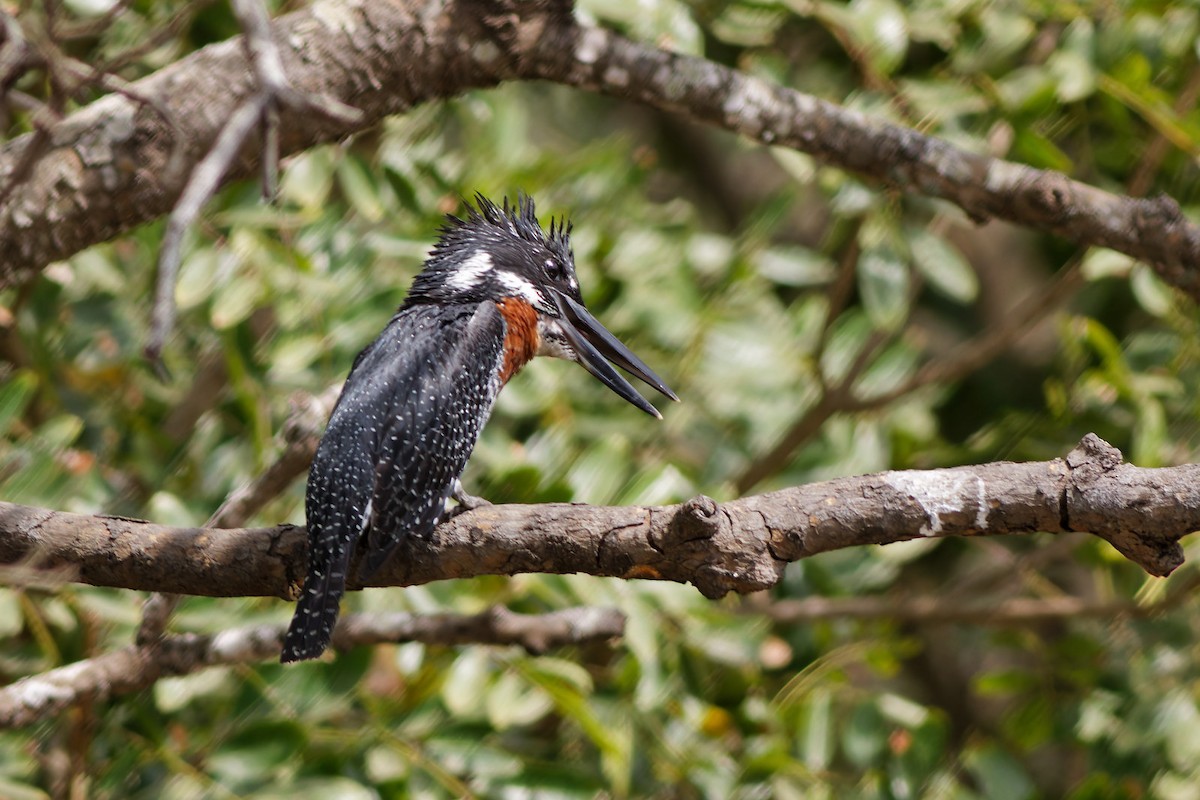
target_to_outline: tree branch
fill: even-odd
[[[977,222],[998,218],[1056,234],[1079,244],[1106,246],[1153,265],[1162,279],[1200,300],[1200,227],[1185,219],[1177,202],[1165,194],[1149,200],[1113,194],[1053,172],[970,152],[944,141],[702,59],[651,48],[600,28],[578,27],[571,32],[575,43],[569,50],[557,36],[539,40],[530,71],[539,77],[640,102],[729,130],[768,145],[790,147],[813,155],[824,162],[894,186],[954,203]]]
[[[145,689],[161,678],[188,674],[215,666],[277,659],[286,625],[255,625],[214,634],[186,634],[171,636],[147,646],[134,645],[24,679],[0,689],[0,729],[29,725],[86,698],[96,701]],[[339,623],[332,642],[337,649],[389,642],[418,642],[443,645],[477,644],[518,645],[533,653],[541,653],[553,648],[622,636],[625,617],[614,609],[570,608],[542,615],[519,614],[499,607],[474,615],[414,615],[402,613],[345,616]]]
[[[318,446],[323,423],[328,417],[340,392],[340,386],[334,386],[318,397],[300,394],[292,398],[292,411],[282,429],[283,450],[269,467],[252,481],[231,493],[208,521],[208,527],[227,528],[243,525],[268,502],[286,489],[294,479],[307,471]],[[180,599],[178,594],[155,592],[149,595],[143,607],[142,618],[136,637],[138,645],[146,645],[161,637]]]
[[[240,37],[204,48],[133,84],[131,90],[167,111],[175,124],[168,126],[154,108],[120,95],[108,95],[49,127],[42,136],[50,144],[34,153],[35,134],[24,135],[0,148],[0,186],[10,182],[16,169],[31,159],[27,176],[0,207],[0,288],[23,281],[42,267],[169,212],[183,189],[183,179],[211,149],[235,110],[258,92],[255,72]],[[493,86],[510,75],[516,27],[527,32],[545,28],[549,3],[515,3],[512,15],[501,15],[493,4],[474,1],[383,3],[367,0],[330,1],[271,21],[269,38],[276,43],[289,84],[299,96],[320,97],[326,107],[352,106],[363,113],[354,124],[313,112],[312,106],[299,103],[280,108],[280,154],[292,153],[322,142],[335,141],[425,100],[453,96],[471,88]],[[252,174],[260,156],[259,142],[249,141],[225,174],[225,181]],[[179,170],[166,170],[176,141],[186,144]]]
[[[430,539],[408,539],[394,558],[367,586],[400,586],[489,574],[571,573],[690,582],[708,597],[762,590],[779,582],[786,563],[835,549],[931,537],[1090,532],[1103,538],[1152,575],[1166,576],[1184,561],[1179,538],[1200,527],[1200,464],[1150,470],[1123,463],[1120,452],[1090,433],[1066,458],[1043,462],[993,464],[927,471],[899,471],[827,481],[719,504],[703,495],[673,507],[596,507],[579,505],[489,506],[463,514],[439,525]],[[296,596],[304,572],[305,530],[291,525],[253,529],[172,528],[127,518],[81,515],[0,503],[0,562],[42,569],[74,566],[77,581],[96,585],[207,596]]]
[[[1112,194],[1061,175],[968,152],[948,143],[700,59],[669,53],[572,20],[565,3],[462,0],[394,3],[342,0],[275,19],[270,27],[289,82],[299,92],[352,106],[364,112],[358,124],[319,118],[293,107],[280,109],[280,153],[291,153],[320,142],[334,141],[421,102],[517,78],[540,78],[626,98],[728,129],[767,144],[801,149],[832,165],[954,203],[976,219],[1002,218],[1054,233],[1081,244],[1107,246],[1153,264],[1163,279],[1200,299],[1200,227],[1187,221],[1171,198],[1138,199]],[[164,169],[176,140],[186,142],[184,175],[211,149],[226,120],[255,90],[255,76],[239,39],[205,48],[132,85],[131,90],[150,104],[110,95],[47,128],[48,145],[34,154],[35,133],[0,147],[0,184],[30,159],[29,175],[0,207],[0,288],[22,280],[41,267],[168,212],[184,187]],[[260,158],[258,143],[247,142],[225,178],[250,175]],[[155,108],[165,109],[176,124],[168,126]]]

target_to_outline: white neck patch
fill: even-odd
[[[483,277],[493,269],[493,260],[488,252],[481,250],[477,250],[459,266],[447,280],[447,285],[460,290],[467,290],[478,286],[482,281]]]
[[[545,304],[545,299],[539,290],[530,282],[521,276],[505,271],[500,271],[497,275],[497,281],[514,295],[520,297],[536,307],[540,307]]]

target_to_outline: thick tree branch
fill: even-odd
[[[554,37],[540,40],[531,69],[536,76],[641,102],[738,133],[768,145],[790,147],[813,155],[822,161],[911,191],[951,201],[979,223],[997,217],[1055,234],[1080,244],[1106,246],[1151,264],[1164,280],[1200,300],[1200,227],[1185,219],[1177,202],[1164,194],[1150,200],[1116,195],[1048,170],[1041,170],[964,150],[947,142],[745,74],[702,59],[666,52],[597,28],[577,28],[574,47],[568,50]]]
[[[1200,299],[1200,227],[1187,221],[1171,198],[1138,199],[1112,194],[1061,175],[961,150],[945,141],[869,117],[704,60],[666,52],[597,28],[577,26],[565,12],[566,3],[462,0],[387,3],[364,0],[327,0],[271,22],[271,38],[278,46],[287,79],[297,92],[324,96],[364,112],[357,124],[315,118],[294,108],[280,108],[280,153],[289,153],[360,130],[417,103],[516,78],[540,78],[627,98],[722,127],[762,142],[804,150],[830,164],[956,204],[975,219],[1002,218],[1057,234],[1081,244],[1108,246],[1154,265],[1163,279]],[[0,148],[0,186],[10,181],[19,166],[31,160],[29,173],[0,209],[0,287],[13,284],[41,267],[168,212],[183,187],[165,168],[175,141],[185,142],[185,175],[210,150],[226,120],[255,90],[254,72],[238,39],[208,47],[132,85],[132,96],[111,95],[48,127],[49,146],[29,156],[38,140],[33,133]],[[258,160],[258,142],[247,142],[226,178],[250,175]]]
[[[24,679],[0,689],[0,729],[29,725],[86,698],[96,701],[145,689],[162,677],[185,675],[215,666],[277,659],[286,625],[258,625],[211,634],[187,634],[171,636],[147,646],[132,646]],[[542,615],[525,615],[497,608],[474,615],[414,615],[402,613],[346,616],[336,628],[333,645],[339,649],[389,642],[418,642],[443,645],[475,644],[518,645],[535,654],[557,647],[612,638],[623,634],[625,618],[615,609],[570,608]]]
[[[786,563],[831,550],[927,537],[998,535],[1076,531],[1099,535],[1152,575],[1166,576],[1184,560],[1179,538],[1200,527],[1200,464],[1150,470],[1123,463],[1120,452],[1091,434],[1065,458],[1046,462],[992,464],[930,471],[898,471],[829,481],[718,504],[705,496],[667,507],[595,507],[579,505],[488,506],[442,523],[430,539],[409,539],[369,586],[416,585],[444,579],[527,572],[572,573],[691,582],[708,597],[766,589],[779,581]],[[306,543],[303,529],[289,525],[255,529],[173,528],[125,518],[79,515],[0,503],[0,563],[20,562],[31,568],[74,567],[77,581],[97,585],[208,596],[295,596],[303,574]]]
[[[241,37],[204,48],[132,85],[131,89],[148,104],[114,93],[48,127],[48,146],[35,153],[27,174],[0,208],[0,287],[15,284],[47,264],[168,213],[181,193],[184,179],[210,150],[236,109],[257,93],[257,81]],[[464,0],[445,2],[374,2],[370,0],[327,0],[272,21],[270,29],[290,85],[298,95],[323,98],[326,105],[343,104],[363,112],[357,123],[334,120],[300,103],[280,108],[280,152],[284,154],[338,139],[431,98],[449,97],[475,87],[493,86],[510,74],[517,29],[536,36],[557,3],[515,3],[512,14],[502,15],[500,5]],[[10,184],[37,141],[32,133],[0,147],[0,187]],[[259,158],[259,142],[247,141],[225,175],[226,180],[251,174]],[[176,141],[184,144],[181,169],[167,170]],[[173,124],[167,124],[155,107],[166,109]]]

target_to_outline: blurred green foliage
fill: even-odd
[[[657,425],[563,362],[533,364],[507,388],[470,464],[466,484],[495,502],[673,503],[700,492],[728,500],[792,427],[844,378],[858,400],[896,392],[1055,290],[1055,273],[1078,269],[1082,278],[1064,302],[1022,324],[998,358],[855,413],[832,410],[752,491],[855,473],[1061,456],[1093,430],[1145,467],[1200,460],[1200,349],[1195,308],[1127,258],[995,224],[978,229],[941,203],[867,184],[795,152],[767,150],[663,113],[545,84],[513,85],[419,108],[368,133],[285,160],[278,204],[264,207],[250,183],[223,190],[188,238],[177,293],[181,316],[165,358],[174,378],[160,383],[142,363],[161,222],[52,266],[31,284],[0,294],[0,497],[8,501],[197,525],[274,458],[290,395],[333,386],[400,303],[444,215],[472,193],[535,195],[543,216],[570,214],[583,292],[592,310],[685,398]],[[680,798],[1200,798],[1200,674],[1195,600],[1148,619],[1081,618],[1008,625],[950,625],[836,617],[801,623],[771,620],[776,601],[877,595],[885,606],[918,596],[992,609],[1011,596],[1153,605],[1171,592],[1097,541],[1033,537],[1008,541],[934,541],[839,552],[794,565],[772,596],[707,602],[691,587],[568,576],[486,578],[352,596],[350,608],[475,612],[498,602],[528,613],[578,604],[620,607],[630,618],[623,641],[534,657],[506,648],[380,647],[288,669],[271,664],[209,670],[0,737],[0,797],[68,796],[54,781],[67,757],[76,790],[97,798],[676,797]],[[700,55],[1007,159],[1053,169],[1111,191],[1170,192],[1194,217],[1200,204],[1197,34],[1200,10],[1194,3],[941,0],[586,1],[578,13],[646,41]],[[9,680],[128,644],[138,620],[137,596],[73,585],[53,592],[0,588],[0,675]],[[196,5],[181,30],[121,73],[131,80],[237,29],[226,4]],[[75,43],[76,57],[97,62],[143,40],[185,5],[134,1],[100,36]],[[207,632],[291,615],[280,601],[188,599],[172,627]],[[303,522],[300,482],[260,513],[256,523]]]

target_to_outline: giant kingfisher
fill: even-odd
[[[583,305],[566,220],[552,221],[547,233],[537,221],[533,199],[522,195],[514,208],[505,200],[502,207],[477,194],[475,207],[467,205],[466,219],[450,216],[407,297],[378,338],[357,355],[320,443],[307,482],[306,511],[309,538],[307,577],[283,645],[281,662],[316,658],[329,646],[353,556],[359,554],[357,577],[364,581],[386,564],[407,536],[428,536],[444,514],[450,496],[469,507],[474,499],[464,493],[459,479],[502,387],[532,358],[543,354],[577,362],[621,397],[652,416],[662,417],[610,364],[610,360],[672,400],[679,399],[657,375],[594,318]]]

